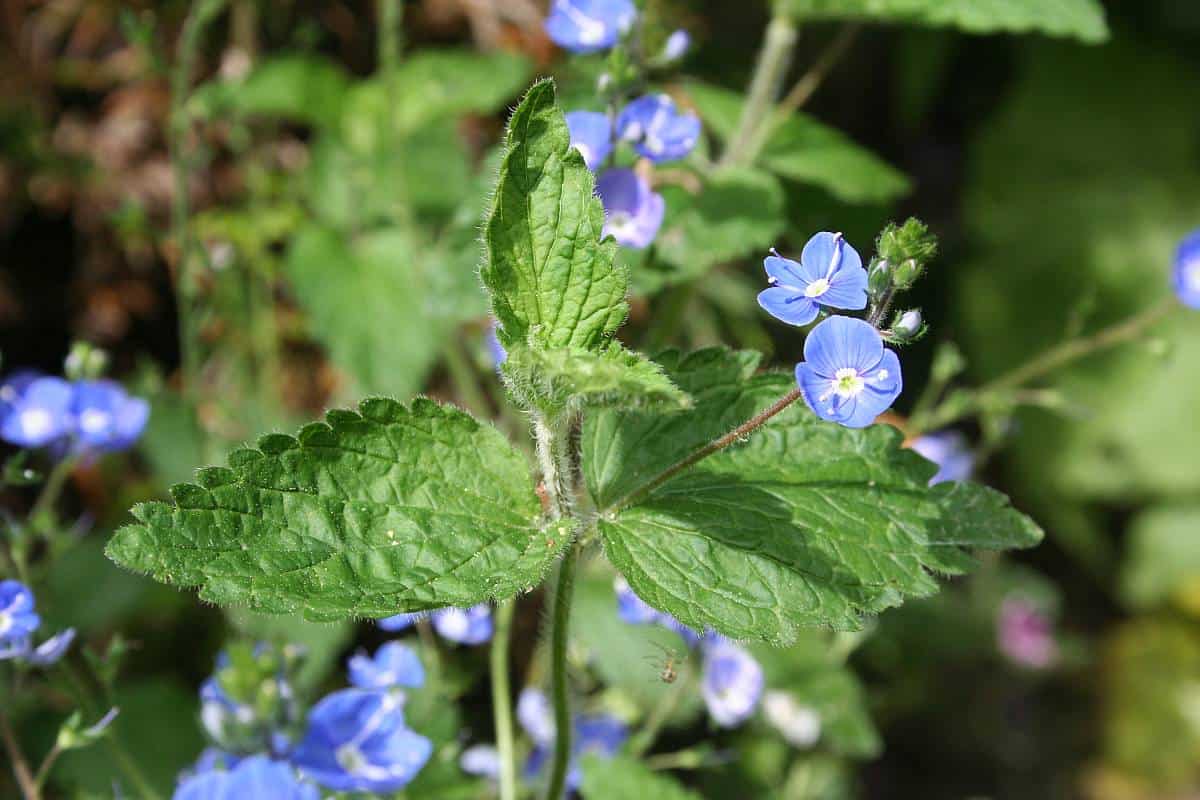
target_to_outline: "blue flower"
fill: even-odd
[[[0,414],[0,438],[19,447],[34,448],[49,444],[69,433],[72,426],[71,405],[74,391],[69,383],[57,377],[39,377],[31,379],[26,373],[0,386],[0,395],[4,404]]]
[[[656,163],[680,159],[688,155],[694,148],[699,140],[701,125],[699,118],[695,114],[677,112],[673,100],[664,94],[642,96],[628,104],[618,116],[616,128],[620,138],[633,143],[638,153]]]
[[[1178,248],[1173,276],[1174,289],[1179,300],[1185,305],[1194,309],[1200,309],[1200,230],[1197,230],[1184,239]]]
[[[40,617],[35,611],[34,595],[26,585],[15,580],[0,581],[0,647],[29,640],[32,634],[40,625]]]
[[[425,674],[423,666],[416,652],[410,648],[398,642],[388,642],[379,647],[374,656],[361,653],[352,656],[348,664],[350,683],[359,688],[384,690],[396,687],[419,687],[424,684]]]
[[[628,737],[628,730],[624,723],[610,715],[599,714],[595,715],[579,715],[574,719],[570,761],[566,781],[567,789],[574,791],[579,789],[582,777],[579,761],[583,756],[593,754],[607,759],[615,756]],[[526,720],[518,718],[536,744],[525,765],[525,776],[531,780],[541,772],[549,758],[553,748],[553,720],[548,721],[550,734],[546,736],[545,725],[539,725],[532,730],[526,724]],[[538,691],[526,689],[522,696],[531,691],[539,695]]]
[[[588,168],[594,171],[605,162],[613,150],[612,135],[612,124],[607,114],[599,112],[585,111],[573,111],[564,114],[570,134],[571,145],[581,153]]]
[[[902,390],[902,378],[899,359],[893,350],[884,348],[880,335],[872,326],[861,320],[835,315],[823,321],[812,330],[805,342],[804,351],[805,361],[797,365],[795,375],[803,397],[809,408],[821,418],[853,428],[866,427],[881,413],[890,407]]]
[[[636,8],[631,0],[555,0],[545,23],[545,29],[550,39],[563,48],[576,53],[590,53],[608,49],[614,46],[623,34],[631,28],[636,18]]]
[[[652,191],[648,183],[630,169],[611,169],[604,173],[597,182],[596,189],[603,202],[606,218],[602,235],[612,235],[620,245],[636,249],[643,249],[652,243],[660,228],[665,214],[665,204],[662,196]]]
[[[57,662],[66,654],[76,635],[76,631],[72,628],[68,628],[47,639],[34,648],[27,650],[23,657],[26,663],[37,666],[48,666]]]
[[[856,250],[845,242],[841,234],[822,232],[812,237],[803,249],[800,263],[774,254],[763,261],[771,287],[758,294],[759,305],[778,320],[797,326],[807,325],[815,319],[820,307],[856,310],[865,308],[867,303],[867,273]]]
[[[280,729],[288,726],[299,716],[292,687],[282,672],[266,676],[259,686],[257,702],[252,704],[230,695],[221,684],[220,677],[223,671],[232,667],[228,652],[222,651],[217,656],[214,673],[200,685],[201,724],[214,741],[229,751],[244,754],[266,751],[277,753],[286,751],[291,744]],[[253,651],[256,657],[264,654],[269,646],[260,643]]]
[[[764,674],[761,666],[749,653],[735,643],[718,637],[705,644],[701,692],[710,716],[719,726],[732,727],[740,725],[754,713],[761,697],[764,686]]]
[[[398,791],[412,780],[428,760],[432,752],[431,741],[405,727],[401,700],[389,693],[356,689],[345,689],[326,696],[310,712],[307,731],[292,755],[292,760],[304,774],[327,788],[337,791],[386,793]]]
[[[623,576],[618,575],[613,581],[618,605],[618,615],[624,622],[635,625],[648,624],[657,624],[674,631],[680,635],[689,647],[693,647],[700,643],[703,637],[690,628],[682,624],[671,615],[653,608],[634,593]]]
[[[910,444],[910,448],[938,466],[938,471],[930,481],[930,485],[948,481],[964,481],[970,478],[974,465],[974,457],[964,436],[956,431],[944,431],[919,436]]]
[[[490,745],[475,745],[464,750],[461,754],[459,760],[460,768],[468,774],[493,780],[498,780],[500,772],[500,759],[497,749]]]
[[[319,800],[319,792],[316,786],[301,782],[287,763],[271,760],[268,756],[258,755],[243,759],[230,771],[215,770],[198,773],[184,780],[174,793],[173,800],[237,800],[243,798],[269,798],[273,800]]]
[[[526,687],[519,695],[516,711],[517,720],[535,744],[546,746],[552,744],[555,737],[556,728],[552,708],[546,695],[539,690]]]
[[[76,447],[81,450],[100,451],[119,451],[130,448],[141,435],[149,416],[149,404],[142,398],[132,397],[117,383],[110,381],[79,381],[74,387],[72,411],[75,421],[75,431]]]
[[[383,630],[391,632],[398,632],[407,629],[413,625],[422,615],[418,613],[403,613],[378,620],[377,623]]]
[[[668,38],[665,43],[660,59],[666,63],[670,63],[680,60],[689,51],[691,44],[691,38],[688,32],[683,29],[676,29]]]
[[[493,632],[490,606],[486,604],[478,604],[467,609],[451,608],[441,609],[432,613],[433,628],[444,638],[460,644],[477,645],[485,643],[491,639]]]

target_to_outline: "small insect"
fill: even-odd
[[[656,646],[662,651],[662,663],[660,668],[658,677],[663,683],[672,684],[677,680],[678,676],[677,665],[680,659],[678,653],[672,649],[661,645]]]

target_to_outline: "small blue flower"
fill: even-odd
[[[582,781],[582,775],[579,760],[586,755],[595,755],[607,759],[614,757],[628,737],[628,729],[621,720],[606,714],[580,715],[574,719],[570,761],[566,782],[568,790],[577,791]],[[544,744],[536,743],[525,765],[525,777],[532,779],[540,773],[549,759],[553,746],[552,740]]]
[[[517,720],[535,744],[545,746],[552,744],[555,737],[556,728],[552,708],[546,695],[539,690],[526,687],[519,695],[516,711]]]
[[[811,410],[823,419],[854,428],[865,427],[890,406],[902,391],[902,378],[899,359],[894,351],[884,348],[880,335],[872,326],[861,320],[835,315],[819,323],[810,333],[804,344],[805,361],[797,365],[795,375],[805,401]]]
[[[460,644],[477,645],[488,642],[492,638],[493,628],[490,606],[485,603],[476,605],[466,609],[452,608],[441,609],[433,613],[433,627],[443,638]]]
[[[656,163],[681,159],[688,155],[694,148],[699,140],[701,125],[699,118],[691,113],[678,113],[672,99],[664,94],[642,96],[628,104],[618,116],[616,128],[620,138],[633,143],[638,153]]]
[[[500,342],[497,335],[498,321],[493,318],[489,327],[486,339],[486,344],[489,356],[492,362],[492,366],[498,370],[507,361],[508,355],[507,351]],[[387,619],[397,619],[394,617]],[[381,628],[383,624],[381,621]]]
[[[398,791],[410,782],[427,762],[432,752],[431,741],[405,727],[401,700],[390,693],[346,688],[326,696],[310,712],[307,731],[292,755],[292,760],[304,774],[327,788],[337,791],[386,793]]]
[[[660,57],[663,62],[670,63],[680,60],[687,53],[691,46],[691,38],[689,33],[683,29],[676,29],[667,39]]]
[[[497,749],[490,745],[475,745],[464,750],[460,755],[459,762],[460,768],[468,774],[493,780],[498,780],[500,772],[500,759]]]
[[[1173,276],[1174,289],[1179,300],[1185,305],[1194,309],[1200,309],[1200,230],[1197,230],[1184,239],[1178,248]]]
[[[71,405],[74,391],[69,383],[57,377],[39,377],[28,381],[23,375],[21,380],[6,383],[0,390],[0,396],[4,396],[4,408],[0,415],[0,438],[19,447],[34,448],[49,444],[69,433],[72,425]]]
[[[289,726],[299,715],[292,687],[282,672],[267,677],[260,690],[260,698],[270,697],[274,702],[269,712],[265,705],[255,705],[231,696],[220,683],[221,673],[230,667],[231,661],[227,652],[223,651],[218,654],[213,675],[204,681],[200,686],[201,722],[211,738],[225,749],[242,755],[266,751],[277,753],[286,751],[290,746],[290,742],[280,729]],[[269,646],[261,643],[255,647],[255,656],[261,656]]]
[[[617,43],[622,35],[631,28],[636,18],[637,12],[632,0],[555,0],[545,23],[545,29],[550,39],[563,48],[576,53],[589,53],[609,49]]]
[[[405,630],[413,626],[422,615],[418,613],[403,613],[378,620],[377,623],[383,630],[391,632],[397,632]]]
[[[858,252],[839,234],[821,232],[812,237],[803,250],[800,263],[774,254],[763,261],[771,287],[758,294],[759,305],[778,320],[797,326],[807,325],[815,319],[820,307],[856,310],[865,308],[867,303],[867,275]]]
[[[748,652],[733,642],[717,637],[705,644],[701,692],[708,711],[713,720],[722,727],[734,727],[740,725],[754,713],[762,694],[764,686],[764,674],[761,666]]]
[[[652,243],[663,221],[665,210],[665,204],[662,196],[652,191],[648,183],[630,169],[611,169],[604,173],[597,182],[596,189],[603,202],[606,218],[602,234],[613,236],[621,245],[635,249],[644,249]]]
[[[607,114],[599,112],[585,111],[574,111],[564,114],[570,134],[571,145],[581,153],[588,168],[593,171],[602,165],[612,152],[612,124]]]
[[[118,451],[127,449],[133,445],[144,430],[149,414],[149,404],[142,398],[132,397],[117,383],[110,381],[79,381],[74,387],[72,411],[75,421],[74,431],[77,449],[89,451]]]
[[[964,436],[956,431],[942,431],[921,436],[915,439],[909,447],[939,467],[938,471],[930,481],[930,485],[948,481],[964,481],[970,478],[974,465],[974,457]]]
[[[26,652],[24,659],[27,663],[36,666],[48,666],[57,662],[66,654],[76,635],[76,631],[72,628],[68,628],[43,641],[40,645]]]
[[[379,647],[373,657],[361,652],[352,656],[348,664],[349,678],[352,685],[365,689],[387,690],[397,687],[409,687],[414,688],[422,686],[425,680],[424,668],[416,652],[410,648],[398,642],[388,642]]]
[[[26,585],[15,580],[2,580],[0,584],[0,647],[27,641],[40,625],[40,617],[35,611],[34,595]]]
[[[301,782],[286,763],[275,761],[264,755],[257,755],[242,760],[229,771],[217,770],[201,772],[185,779],[175,791],[172,800],[234,800],[238,798],[270,798],[274,800],[319,800],[319,792],[316,786]]]

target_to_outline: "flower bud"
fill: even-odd
[[[891,327],[892,334],[898,339],[904,341],[910,341],[920,336],[924,329],[923,317],[919,309],[911,309],[898,314]]]
[[[871,297],[881,297],[891,285],[892,275],[892,271],[889,262],[885,259],[875,260],[871,267],[868,276],[868,291]]]
[[[678,61],[684,57],[690,48],[691,44],[691,37],[685,29],[676,29],[668,38],[658,59],[664,64],[670,64]]]
[[[74,381],[93,380],[100,378],[108,367],[109,355],[102,349],[85,342],[74,342],[64,363],[64,373],[67,378]]]
[[[600,95],[606,95],[613,86],[614,82],[612,74],[608,71],[602,73],[597,79],[596,87],[597,91]]]
[[[893,279],[896,287],[901,290],[910,288],[920,276],[922,269],[920,264],[914,259],[907,259],[896,268]]]

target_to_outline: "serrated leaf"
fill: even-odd
[[[665,186],[662,192],[667,206],[666,219],[655,244],[657,256],[676,269],[668,283],[688,280],[701,276],[714,265],[768,249],[783,231],[786,217],[783,191],[776,178],[760,170],[738,169],[714,174],[706,180],[698,193],[693,194],[679,186]]]
[[[295,438],[275,433],[260,438],[257,449],[236,450],[229,458],[230,467],[199,470],[196,483],[173,486],[174,503],[146,503],[132,510],[138,522],[121,528],[109,543],[107,554],[123,566],[180,586],[199,586],[204,600],[274,613],[296,613],[318,620],[355,616],[377,617],[450,605],[468,605],[512,594],[537,584],[566,539],[554,530],[542,533],[535,526],[541,510],[524,459],[494,428],[453,407],[418,398],[409,408],[389,399],[369,399],[353,411],[330,411],[326,422],[306,425]]]
[[[795,386],[789,375],[751,375],[753,356],[705,350],[683,360],[672,354],[667,372],[683,390],[707,385],[708,391],[693,391],[694,409],[674,414],[632,411],[602,413],[586,423],[583,434],[584,475],[602,513],[598,526],[609,558],[642,599],[699,631],[711,627],[733,638],[788,643],[806,626],[857,630],[863,617],[937,590],[932,573],[961,573],[973,563],[960,548],[1028,547],[1040,541],[1041,531],[996,493],[974,483],[928,488],[932,464],[902,447],[900,432],[884,424],[856,431],[822,421],[797,402],[742,442],[714,454],[642,496],[634,490],[702,444],[744,421]]]
[[[846,203],[870,203],[894,200],[910,191],[909,181],[902,173],[840,132],[801,112],[794,112],[775,130],[758,155],[757,164],[783,177],[802,183],[818,186]],[[693,81],[688,84],[688,94],[707,126],[718,138],[725,140],[734,132],[744,100],[737,92]]]
[[[1089,43],[1104,42],[1110,37],[1103,7],[1095,0],[781,0],[785,8],[802,19],[846,18],[940,26],[952,26],[975,34],[1037,32],[1055,36],[1074,37]]]
[[[575,348],[536,349],[517,347],[510,351],[502,369],[508,386],[519,403],[525,408],[561,409],[570,404],[593,407],[620,406],[659,406],[686,407],[689,398],[666,376],[660,365],[639,354],[627,350],[617,342],[613,342],[601,352]]]
[[[597,348],[625,321],[627,274],[613,263],[617,245],[611,239],[600,243],[604,211],[594,191],[594,180],[577,149],[572,148],[564,117],[555,103],[553,82],[543,81],[532,87],[511,117],[506,138],[506,149],[485,234],[488,256],[480,275],[491,294],[493,310],[500,323],[497,335],[506,348],[519,346]]]
[[[655,800],[702,800],[699,795],[685,788],[672,778],[660,772],[656,772],[637,760],[624,756],[608,759],[589,754],[582,759],[583,778],[581,794],[589,800],[644,800],[649,797]]]

